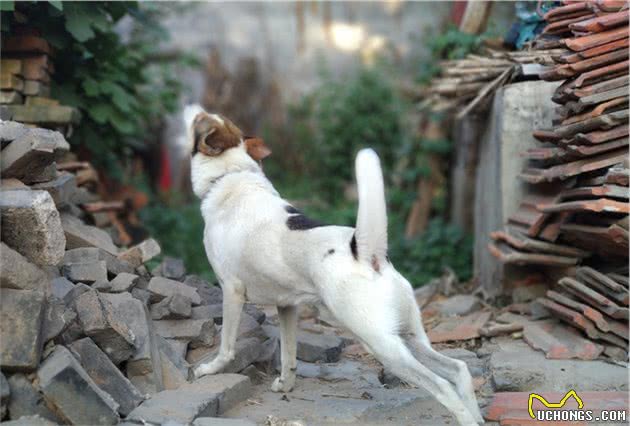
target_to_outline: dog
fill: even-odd
[[[387,255],[387,219],[383,177],[378,156],[372,149],[363,149],[357,154],[355,164],[358,194],[358,210],[356,228],[322,224],[307,217],[280,196],[263,172],[259,162],[271,153],[262,140],[244,136],[240,129],[226,117],[208,113],[197,106],[188,106],[185,113],[192,154],[191,173],[193,191],[201,200],[201,213],[205,222],[203,241],[207,256],[223,290],[223,322],[219,354],[211,361],[194,368],[194,377],[218,373],[233,359],[241,312],[244,303],[272,304],[277,307],[281,337],[281,374],[271,385],[274,392],[290,392],[296,383],[296,364],[297,306],[302,303],[321,304],[366,347],[369,352],[393,373],[405,381],[429,391],[464,425],[483,423],[474,392],[472,378],[464,362],[443,355],[433,349],[422,325],[420,310],[416,303],[411,285],[392,265]]]

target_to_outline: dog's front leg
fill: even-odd
[[[271,389],[275,392],[288,392],[293,389],[295,382],[297,363],[296,359],[297,345],[297,306],[291,306],[283,307],[277,306],[281,336],[281,373],[280,377],[276,378],[272,385]]]
[[[235,356],[235,346],[238,335],[240,320],[242,309],[245,299],[243,292],[239,291],[238,287],[227,284],[222,285],[223,295],[223,322],[221,332],[221,342],[218,355],[210,362],[201,364],[195,368],[194,373],[196,378],[209,374],[214,374],[222,370]]]

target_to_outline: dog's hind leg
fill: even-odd
[[[478,421],[463,402],[450,383],[433,372],[416,360],[404,343],[402,338],[397,335],[373,336],[359,336],[371,349],[375,357],[393,373],[407,382],[425,389],[429,392],[456,417],[457,421],[462,425],[477,425]]]
[[[483,423],[484,421],[479,409],[475,394],[471,375],[464,361],[450,358],[434,350],[422,326],[420,312],[416,309],[412,309],[410,321],[411,333],[405,336],[405,342],[417,360],[441,376],[445,378],[455,386],[458,394],[468,409],[479,423]]]
[[[276,378],[271,387],[272,391],[277,392],[288,392],[292,390],[295,382],[297,363],[296,359],[297,345],[297,306],[291,306],[281,307],[277,307],[279,317],[279,321],[281,336],[281,373],[280,377]]]
[[[202,364],[195,368],[194,373],[195,377],[198,377],[209,374],[214,374],[221,371],[235,356],[235,348],[243,305],[245,301],[244,292],[240,290],[240,286],[230,285],[222,285],[223,293],[223,322],[221,332],[221,342],[218,355],[210,362]]]

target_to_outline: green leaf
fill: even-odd
[[[63,3],[62,1],[52,0],[48,0],[48,3],[60,11],[63,11]]]
[[[126,118],[128,117],[119,112],[111,109],[111,114],[109,118],[109,122],[120,132],[126,134],[130,134],[134,132],[135,128],[134,123]]]
[[[82,84],[83,89],[84,89],[86,94],[91,97],[96,96],[100,93],[99,86],[99,85],[94,79],[90,78],[89,78],[85,80],[84,80]]]
[[[0,11],[14,11],[15,5],[14,6],[14,1],[6,0],[7,1],[4,0],[0,1]]]
[[[87,109],[89,116],[99,124],[103,124],[107,122],[110,118],[113,113],[113,110],[110,105],[102,103],[93,106]]]
[[[84,42],[93,38],[95,34],[91,27],[91,23],[95,12],[85,8],[85,4],[75,3],[69,3],[65,11],[66,23],[65,25],[67,29],[77,41]]]

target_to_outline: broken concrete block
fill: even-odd
[[[128,359],[134,354],[135,350],[134,344],[135,336],[114,309],[111,303],[107,300],[100,297],[98,292],[91,290],[82,294],[76,298],[76,309],[79,321],[85,334],[93,339],[96,343],[110,358],[116,365]]]
[[[184,340],[170,339],[164,339],[171,347],[176,354],[185,360],[187,352],[188,352],[188,346],[189,342]]]
[[[102,249],[94,247],[82,247],[69,250],[66,251],[64,256],[63,263],[78,263],[98,261],[105,261],[108,273],[114,275],[125,273],[134,274],[134,268],[126,262],[119,260],[117,257]]]
[[[430,306],[436,310],[441,314],[446,316],[461,315],[466,315],[477,310],[481,307],[480,301],[475,297],[471,295],[456,295],[447,299],[433,303]]]
[[[144,400],[144,397],[122,373],[90,338],[84,338],[72,343],[69,348],[75,356],[86,372],[99,387],[101,389],[106,392],[119,404],[118,411],[121,415],[126,416]]]
[[[136,268],[160,254],[161,248],[155,239],[147,239],[141,243],[119,254],[118,258],[127,262]]]
[[[82,283],[78,283],[69,291],[66,294],[63,299],[63,300],[67,307],[74,309],[76,308],[76,299],[82,294],[92,289],[90,287]]]
[[[27,416],[35,415],[41,418],[49,420],[56,424],[63,422],[57,415],[53,413],[44,400],[43,396],[26,376],[22,374],[14,374],[8,378],[8,381],[12,397],[9,402],[8,407],[9,413],[9,417],[14,420]]]
[[[34,263],[40,265],[56,265],[63,258],[66,242],[60,220],[59,214],[50,195],[45,191],[23,190],[14,190],[12,191],[2,191],[0,198],[0,209],[2,216],[2,238],[5,243]]]
[[[217,304],[196,306],[192,308],[191,313],[191,319],[207,319],[211,318],[217,324],[222,324],[222,318],[223,314],[222,312],[223,308],[221,303]]]
[[[18,419],[5,422],[3,422],[3,426],[56,426],[59,424],[48,420],[35,415],[36,416],[25,416]]]
[[[10,390],[8,382],[4,374],[0,373],[0,419],[5,418],[7,411],[7,407],[10,397]]]
[[[174,339],[166,339],[158,335],[156,336],[157,344],[161,354],[162,359],[166,357],[170,360],[172,364],[186,380],[189,372],[190,364],[185,360],[186,350],[182,351],[181,344],[187,345],[187,342]],[[169,389],[166,385],[166,378],[165,381],[165,389]]]
[[[299,331],[297,338],[297,359],[308,362],[338,362],[342,350],[345,345],[343,339],[337,336],[322,334],[317,334],[301,331]],[[280,339],[280,332],[278,328],[274,326],[266,325],[263,328],[268,337]]]
[[[31,188],[27,186],[19,180],[14,178],[10,178],[8,179],[0,179],[0,190],[4,191],[5,190],[11,190],[22,189],[27,190]]]
[[[147,290],[152,293],[151,302],[158,302],[171,295],[178,294],[188,297],[191,301],[193,305],[198,305],[201,303],[201,299],[196,289],[180,282],[160,277],[154,277],[148,282]]]
[[[96,282],[91,285],[91,288],[100,292],[104,292],[107,293],[111,291],[112,287],[111,282],[101,280]]]
[[[102,294],[101,297],[111,303],[117,317],[127,325],[135,337],[135,343],[136,349],[132,356],[127,362],[127,375],[131,382],[144,394],[152,394],[163,390],[160,355],[153,326],[146,306],[129,293],[123,293]]]
[[[98,228],[84,224],[81,220],[68,213],[61,214],[61,222],[66,240],[66,248],[69,250],[84,247],[94,247],[99,248],[113,255],[117,255],[118,249],[113,243],[110,235],[106,232]]]
[[[71,309],[67,309],[66,305],[62,300],[55,298],[50,298],[47,303],[43,325],[43,339],[44,343],[55,338],[63,332],[76,320],[77,316],[75,312]]]
[[[191,299],[186,296],[176,293],[151,306],[151,315],[153,320],[172,319],[182,319],[189,318],[192,312]]]
[[[195,389],[199,391],[218,395],[219,402],[217,413],[222,414],[240,402],[246,400],[251,394],[253,390],[250,379],[246,376],[238,374],[218,374],[216,375],[209,375],[202,377],[187,385],[184,389],[188,390]]]
[[[117,424],[120,419],[117,412],[118,404],[105,392],[100,389],[72,355],[69,350],[58,345],[52,353],[42,364],[37,373],[39,385],[46,400],[51,406],[71,424],[97,424],[110,425]]]
[[[51,181],[36,184],[32,186],[32,189],[39,190],[45,190],[50,194],[55,204],[58,209],[68,204],[71,200],[73,195],[77,190],[77,184],[75,175],[67,172],[62,172]]]
[[[150,301],[151,293],[148,291],[144,289],[139,288],[135,287],[131,291],[132,296],[143,303],[143,305],[147,306],[148,308]]]
[[[188,275],[184,281],[185,285],[195,288],[201,299],[201,302],[198,304],[204,305],[221,304],[223,300],[221,288],[213,285],[208,282],[202,278],[196,275]]]
[[[2,150],[10,142],[18,138],[30,130],[30,128],[21,123],[13,121],[0,121],[0,139]]]
[[[0,289],[0,342],[0,365],[4,371],[31,371],[37,368],[41,355],[43,343],[43,321],[46,303],[44,293],[36,291],[24,290]]]
[[[139,278],[138,275],[123,272],[117,275],[111,282],[111,287],[110,291],[114,293],[129,292],[136,284]]]
[[[243,307],[243,311],[247,314],[253,317],[258,323],[262,325],[265,321],[266,317],[266,313],[259,309],[254,305],[250,303],[246,303]]]
[[[241,371],[251,364],[258,361],[260,357],[262,349],[259,339],[255,338],[245,338],[237,340],[235,347],[235,356],[233,360],[229,362],[221,372],[224,373],[237,373]],[[212,361],[217,355],[219,348],[217,347],[194,364],[196,368],[198,365]]]
[[[30,262],[22,255],[3,243],[0,243],[0,287],[7,288],[33,290],[38,290],[49,294],[50,281],[44,272],[38,267]]]
[[[226,418],[210,417],[200,417],[193,421],[192,425],[195,426],[255,426],[255,423],[247,419]]]
[[[61,300],[73,289],[75,285],[65,277],[54,278],[51,282],[51,295]]]
[[[69,150],[69,144],[59,132],[49,130],[40,128],[30,128],[27,132],[22,132],[18,137],[7,145],[2,151],[2,159],[0,159],[0,167],[3,178],[17,178],[26,183],[30,183],[24,178],[37,174],[44,168],[52,163],[57,155],[61,152]]]
[[[145,401],[133,411],[125,420],[142,424],[188,424],[198,417],[216,416],[218,411],[218,395],[201,390],[195,389],[188,389],[185,385],[176,390],[166,390],[156,394],[150,399]]]
[[[153,321],[154,326],[157,334],[165,338],[178,339],[188,341],[193,345],[201,345],[208,346],[212,345],[216,331],[214,323],[211,319],[203,320],[193,320],[187,319],[185,320],[167,320]]]
[[[169,390],[177,389],[186,383],[189,375],[189,365],[180,353],[177,353],[173,346],[165,339],[159,336],[156,336],[160,353],[160,358],[162,365],[162,374],[164,386],[164,389]]]
[[[63,265],[61,269],[63,275],[71,281],[75,282],[81,282],[89,284],[99,281],[107,281],[107,274],[106,263],[103,261],[95,261],[97,262],[72,263]]]
[[[163,260],[157,267],[152,270],[152,275],[176,280],[180,281],[184,279],[186,272],[183,260],[178,258],[174,258],[169,256],[165,256]]]

